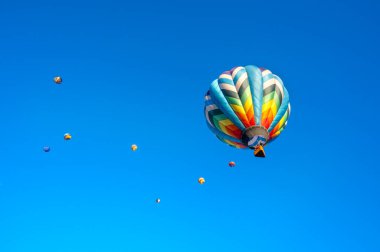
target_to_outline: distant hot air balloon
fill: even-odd
[[[49,152],[50,151],[50,147],[46,146],[44,147],[43,148],[44,153],[45,152]]]
[[[161,199],[160,201],[160,198],[157,198],[156,201],[156,203],[160,203]]]
[[[202,177],[201,177],[198,179],[198,183],[203,184],[205,183],[205,179]]]
[[[57,84],[61,84],[62,82],[62,78],[59,76],[55,77],[54,78],[54,82]]]
[[[133,151],[136,151],[138,147],[136,146],[138,145],[133,144],[131,147],[132,152]]]
[[[67,133],[65,134],[64,135],[64,140],[71,140],[72,137],[71,134]]]
[[[235,162],[231,161],[230,163],[229,161],[229,166],[231,167],[235,167],[236,163],[235,165]]]
[[[273,74],[269,70],[250,65],[245,67],[236,67],[221,74],[218,79],[214,80],[205,96],[205,106],[204,110],[207,124],[211,131],[223,142],[231,146],[238,148],[249,148],[254,150],[255,157],[265,157],[263,146],[273,141],[286,127],[290,112],[289,94],[280,78]]]

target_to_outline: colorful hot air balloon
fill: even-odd
[[[138,147],[136,146],[138,145],[133,144],[131,147],[132,152],[133,151],[136,151]]]
[[[230,163],[229,161],[229,166],[231,167],[235,167],[236,163],[235,165],[235,162],[231,161]]]
[[[205,179],[202,177],[201,177],[198,179],[198,183],[203,184],[205,183]]]
[[[67,133],[65,134],[64,135],[64,140],[71,140],[72,137],[71,134]]]
[[[54,78],[54,82],[57,84],[61,84],[62,82],[62,78],[59,76],[55,77]]]
[[[205,106],[204,110],[207,123],[211,131],[215,134],[217,138],[231,146],[238,148],[247,148],[254,149],[255,156],[261,157],[265,157],[264,146],[274,140],[286,127],[290,112],[289,94],[279,77],[273,74],[269,70],[250,65],[245,67],[236,67],[221,74],[218,79],[214,80],[205,96]]]

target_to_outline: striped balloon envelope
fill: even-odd
[[[279,136],[286,126],[290,113],[290,109],[289,94],[280,78],[273,74],[269,70],[251,65],[244,67],[236,67],[228,71],[222,73],[219,77],[211,83],[210,87],[205,96],[205,106],[204,110],[207,124],[212,132],[223,142],[231,146],[238,148],[247,148],[254,149],[255,156],[264,157],[265,153],[263,147]]]

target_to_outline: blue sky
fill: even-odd
[[[0,105],[2,139],[0,146],[0,251],[10,252],[36,251],[40,252],[213,251],[308,252],[319,251],[380,251],[379,153],[377,127],[380,121],[377,110],[379,51],[379,4],[374,1],[247,1],[195,1],[174,2],[76,1],[9,1],[0,3],[0,82],[2,89]],[[222,72],[236,66],[250,64],[265,67],[282,78],[290,94],[292,112],[287,128],[276,142],[266,148],[267,159],[256,159],[250,152],[235,150],[218,141],[207,128],[203,114],[203,96],[211,82]],[[60,74],[65,82],[56,86],[51,79]],[[69,131],[74,139],[65,142],[62,135]],[[201,175],[207,182],[201,186],[196,182]],[[134,143],[140,147],[132,153],[129,146]],[[47,144],[52,152],[44,153],[41,148]],[[230,160],[236,161],[236,168],[227,167]],[[154,204],[157,197],[161,197],[161,205]]]

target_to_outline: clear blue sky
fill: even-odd
[[[187,252],[202,251],[293,252],[380,251],[380,189],[378,116],[379,72],[379,4],[373,1],[220,1],[193,0],[172,2],[112,1],[1,1],[0,6],[0,116],[1,143],[0,148],[0,252],[137,252],[142,251]],[[287,128],[276,142],[266,148],[267,159],[257,159],[250,152],[235,150],[218,141],[207,128],[203,114],[203,96],[211,82],[222,72],[236,66],[250,64],[265,67],[282,78],[290,94],[292,112]],[[65,82],[56,86],[51,79],[60,74]],[[62,135],[69,131],[74,139],[65,142]],[[139,146],[138,152],[131,152],[129,146],[134,143]],[[41,148],[46,145],[51,146],[51,153],[44,153]],[[196,182],[201,175],[207,182],[201,186]],[[238,164],[234,169],[227,166],[231,159]],[[161,197],[161,205],[154,204],[157,197]]]

